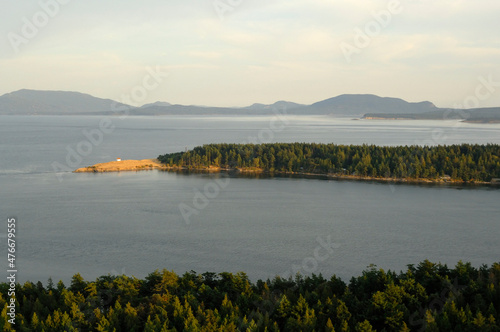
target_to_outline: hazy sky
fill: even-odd
[[[0,25],[0,95],[23,88],[46,90],[80,91],[99,97],[124,101],[124,95],[132,95],[132,103],[142,104],[159,100],[173,103],[218,106],[245,106],[255,102],[272,103],[278,100],[287,100],[307,104],[346,93],[368,93],[414,101],[430,100],[442,108],[467,103],[483,107],[500,105],[500,0],[400,0],[161,0],[137,1],[57,0],[23,1],[5,0],[1,2]],[[156,82],[150,71],[158,71]]]

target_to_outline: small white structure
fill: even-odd
[[[121,161],[121,158],[117,158],[116,161]]]

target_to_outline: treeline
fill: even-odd
[[[500,145],[473,145],[469,144],[442,146],[399,146],[395,147],[368,145],[346,145],[303,143],[273,143],[269,144],[210,144],[197,147],[190,151],[161,155],[157,158],[163,163],[170,166],[193,168],[201,168],[210,166],[228,168],[251,168],[262,169],[269,172],[295,172],[327,174],[350,175],[379,178],[385,178],[434,179],[449,176],[452,180],[470,182],[468,181],[490,182],[492,178],[500,178]]]
[[[0,306],[3,310],[0,319],[0,331],[190,331],[441,331],[500,331],[500,263],[476,268],[467,263],[459,262],[452,270],[445,265],[424,261],[416,266],[409,265],[407,271],[398,273],[370,267],[358,277],[353,277],[348,284],[335,276],[326,279],[320,275],[283,279],[279,278],[251,283],[244,273],[186,273],[181,276],[167,270],[152,272],[144,280],[126,276],[103,276],[92,282],[86,281],[78,274],[73,276],[69,288],[60,281],[56,286],[49,280],[48,285],[28,282],[16,286],[16,315],[15,327],[6,321],[9,284],[1,283]]]
[[[427,120],[458,120],[477,121],[481,121],[486,123],[500,121],[500,108],[497,107],[493,108],[463,109],[441,109],[428,112],[418,113],[368,113],[363,116],[363,118],[393,119],[397,118],[402,119]]]

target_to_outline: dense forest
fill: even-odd
[[[271,144],[210,144],[197,147],[190,151],[161,155],[157,158],[163,163],[172,167],[195,168],[203,168],[211,166],[225,168],[239,168],[260,169],[271,172],[307,173],[341,175],[381,178],[410,179],[432,179],[449,178],[454,181],[471,182],[489,182],[494,178],[500,178],[500,145],[473,145],[469,144],[442,146],[399,146],[395,147],[368,145],[346,145],[303,143],[273,143]]]
[[[26,282],[15,286],[16,312],[15,330],[20,331],[274,331],[500,331],[500,263],[477,268],[468,263],[460,262],[452,269],[444,265],[425,261],[415,266],[410,264],[405,272],[395,273],[370,266],[360,276],[351,278],[348,284],[335,276],[327,279],[320,275],[284,279],[277,277],[272,280],[250,282],[245,273],[202,273],[188,272],[181,276],[167,270],[151,272],[144,280],[126,276],[103,276],[91,282],[84,280],[80,274],[74,275],[69,286],[65,286],[61,280],[56,286],[49,280],[48,284]],[[3,282],[0,286],[0,306],[3,310],[0,319],[0,331],[14,331],[14,327],[7,321],[7,309],[9,285]]]

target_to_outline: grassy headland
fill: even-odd
[[[91,166],[80,168],[73,172],[79,173],[86,172],[108,172],[131,171],[135,171],[157,169],[166,169],[165,165],[161,163],[156,159],[145,159],[143,160],[130,160],[114,161],[105,163],[101,163]]]

